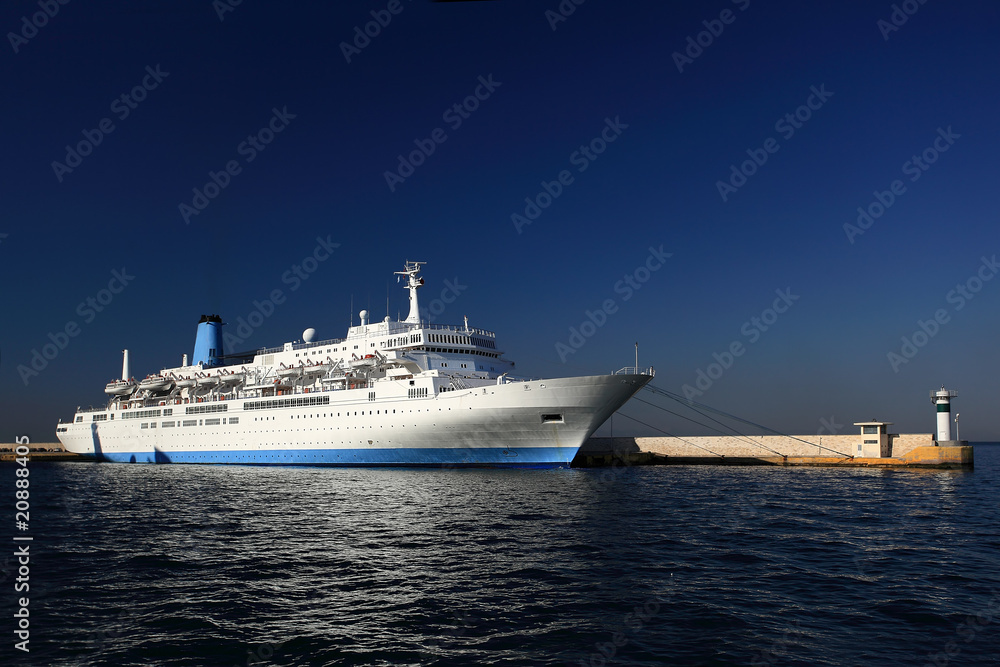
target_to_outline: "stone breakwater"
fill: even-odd
[[[973,464],[972,447],[949,442],[947,446],[937,446],[931,434],[891,434],[889,457],[863,458],[855,455],[860,439],[859,435],[733,436],[642,437],[591,438],[581,448],[573,462],[573,467],[674,464],[737,465],[770,465],[971,468]]]

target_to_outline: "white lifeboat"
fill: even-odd
[[[131,394],[137,385],[134,379],[129,379],[127,380],[118,380],[110,382],[106,385],[105,393],[110,395],[121,396]]]
[[[281,378],[287,378],[298,377],[302,371],[302,367],[290,366],[286,367],[282,363],[276,371],[277,375]]]
[[[307,375],[324,375],[332,366],[328,359],[327,361],[322,361],[315,363],[310,363],[303,368],[303,372]]]
[[[197,379],[190,377],[183,377],[175,379],[176,388],[183,389],[194,387],[197,383]]]
[[[197,378],[197,382],[199,387],[213,387],[219,384],[219,376],[215,375],[204,375]]]
[[[149,375],[139,383],[139,389],[154,392],[162,391],[170,388],[172,384],[172,380],[169,378],[158,374],[156,375]]]
[[[244,378],[243,373],[238,373],[229,371],[227,372],[220,372],[219,378],[224,385],[236,385],[242,383]]]

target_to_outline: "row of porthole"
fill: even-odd
[[[289,419],[314,418],[328,418],[325,413],[321,415],[317,414],[311,415],[289,415]],[[277,417],[254,417],[255,421],[273,420]],[[368,416],[376,415],[377,416],[382,413],[379,411],[372,411],[368,410]],[[349,412],[343,416],[347,417],[357,416],[357,410],[352,414]],[[361,416],[365,416],[365,411],[361,411]],[[337,413],[335,417],[341,417],[341,413]],[[425,410],[417,409],[416,412],[422,412]],[[438,408],[439,412],[444,410],[444,408]],[[452,407],[448,407],[448,411],[452,411]],[[395,408],[391,414],[396,414]],[[330,418],[333,418],[333,414],[330,412]],[[409,410],[410,414],[415,410]],[[388,409],[385,414],[389,414]],[[431,411],[429,408],[427,412]]]

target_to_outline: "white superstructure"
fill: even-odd
[[[404,271],[411,306],[406,320],[371,323],[363,310],[360,324],[349,328],[346,338],[313,341],[314,330],[304,332],[302,341],[243,355],[223,355],[220,317],[202,316],[191,364],[165,369],[138,382],[126,376],[107,385],[111,400],[104,408],[79,410],[71,423],[59,424],[56,434],[67,450],[109,461],[363,465],[420,465],[539,466],[568,465],[584,441],[616,410],[653,377],[652,369],[627,368],[610,375],[518,381],[509,376],[515,365],[503,357],[493,332],[464,325],[436,325],[420,321],[417,291],[423,284],[419,262],[407,262]]]

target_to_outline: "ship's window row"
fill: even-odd
[[[107,414],[94,414],[92,417],[92,421],[95,422],[101,421],[105,421],[109,418]]]
[[[328,405],[330,400],[330,396],[310,396],[308,397],[275,399],[277,400],[248,401],[244,403],[244,410],[250,410],[290,407],[310,406],[319,405]]]
[[[189,406],[185,408],[185,414],[199,414],[219,412],[228,412],[228,404],[210,404],[212,405]]]
[[[428,334],[428,342],[439,343],[473,345],[481,347],[485,347],[495,349],[495,341],[474,336],[449,335],[443,334]]]
[[[499,358],[499,355],[495,353],[491,353],[478,350],[468,350],[449,348],[425,347],[421,347],[420,351],[432,352],[448,354],[465,354],[483,356],[491,358]]]
[[[160,417],[162,411],[158,409],[153,410],[124,411],[122,415],[122,419],[132,419],[154,417]]]

